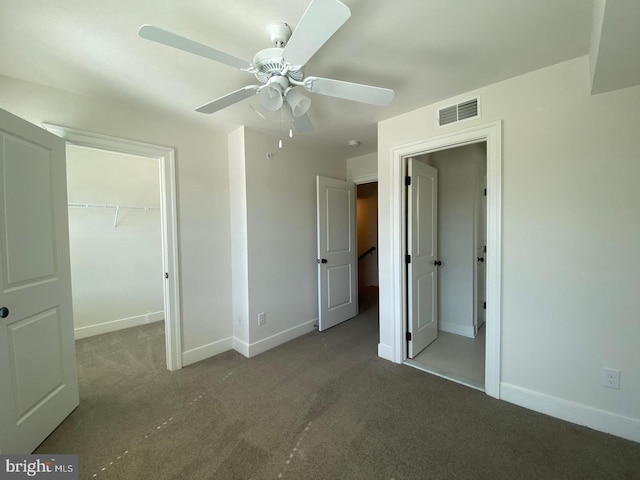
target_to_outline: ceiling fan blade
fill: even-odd
[[[338,0],[312,0],[286,45],[283,52],[284,60],[293,66],[304,66],[307,62],[342,25],[348,20],[351,15],[350,9]]]
[[[175,48],[216,61],[241,70],[251,70],[252,66],[249,62],[202,44],[165,30],[151,25],[142,25],[138,32],[140,37]]]
[[[197,112],[210,114],[216,112],[254,95],[260,90],[260,86],[251,85],[240,89],[226,95],[206,104],[201,106],[196,109]]]
[[[308,114],[306,114],[296,117],[292,117],[293,127],[297,133],[305,133],[313,130],[313,126],[309,117]]]
[[[264,120],[268,120],[268,114],[271,113],[267,111],[262,105],[258,104],[255,108],[253,105],[249,105],[250,109],[254,111],[258,116]]]
[[[349,100],[381,106],[386,105],[394,98],[394,91],[390,89],[336,80],[317,77],[308,77],[304,79],[304,88],[310,92],[318,94],[331,96]]]

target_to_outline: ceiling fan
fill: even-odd
[[[252,63],[152,25],[143,25],[139,30],[140,37],[210,59],[253,74],[260,84],[246,86],[201,106],[195,111],[211,114],[257,94],[261,108],[270,111],[277,111],[287,104],[291,112],[294,127],[298,133],[312,130],[312,125],[307,114],[311,101],[302,91],[376,105],[386,105],[393,99],[394,91],[390,89],[312,76],[304,76],[303,67],[322,46],[351,16],[351,10],[339,0],[312,0],[294,31],[285,23],[272,24],[267,30],[275,47],[261,50],[255,55]]]

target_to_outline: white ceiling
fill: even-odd
[[[637,0],[595,0],[594,16],[590,53],[591,79],[591,91],[593,95],[640,84],[640,54],[639,50],[640,42],[640,5]]]
[[[295,143],[320,147],[343,159],[375,151],[377,121],[501,80],[589,53],[592,22],[592,2],[583,0],[342,0],[353,11],[350,19],[305,66],[305,74],[393,88],[397,93],[390,106],[378,107],[313,94],[310,114],[315,131],[294,136]],[[119,99],[144,107],[164,110],[182,118],[228,132],[242,124],[278,135],[278,122],[261,120],[249,107],[256,99],[247,100],[209,116],[194,112],[195,107],[256,81],[252,75],[215,62],[139,38],[136,30],[147,22],[250,61],[258,50],[271,46],[265,29],[270,23],[284,21],[294,27],[306,8],[308,0],[55,0],[2,0],[0,7],[0,74],[88,95]],[[350,139],[361,140],[362,146],[355,149],[345,146]]]

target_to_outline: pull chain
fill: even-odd
[[[280,132],[279,147],[281,150],[283,146],[282,133],[282,107],[280,110],[280,117],[279,128]]]
[[[289,116],[290,120],[289,137],[292,138],[293,138],[293,111],[291,111]]]

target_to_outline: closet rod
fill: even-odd
[[[98,208],[105,209],[112,208],[119,209],[142,210],[160,210],[160,207],[136,206],[132,206],[113,204],[104,204],[82,203],[73,203],[72,202],[68,203],[68,207],[86,208]]]
[[[69,207],[82,208],[93,208],[104,209],[115,208],[115,215],[113,225],[114,230],[117,229],[118,223],[119,212],[121,209],[138,210],[150,211],[151,210],[160,210],[160,207],[136,206],[131,206],[115,204],[104,204],[82,203],[69,202],[68,205]]]

